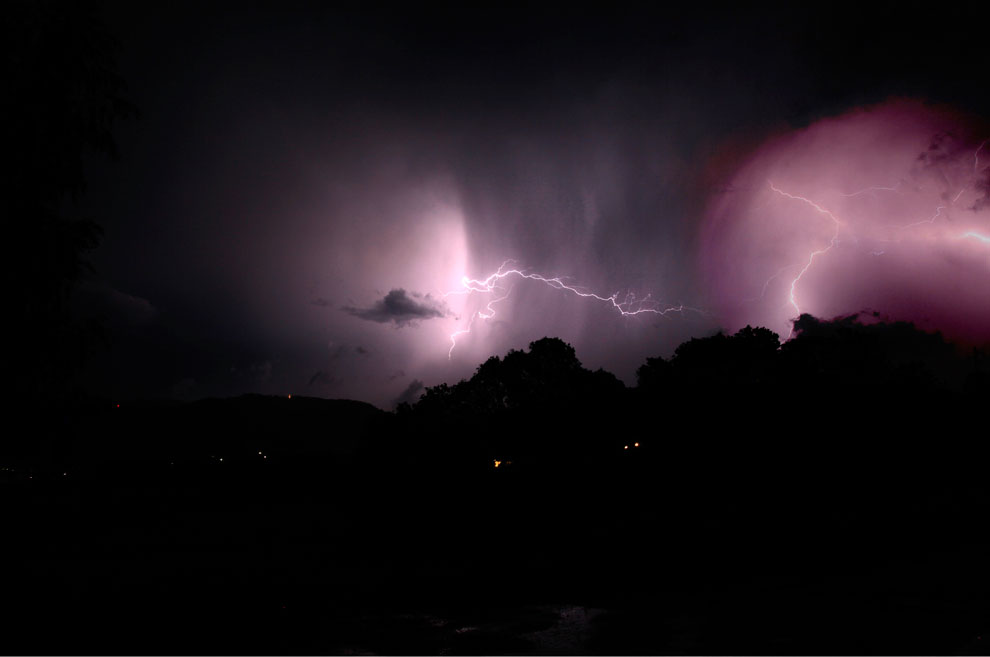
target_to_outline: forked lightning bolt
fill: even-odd
[[[768,181],[770,189],[779,196],[808,205],[833,223],[833,231],[831,237],[825,245],[809,253],[804,261],[803,266],[791,281],[789,287],[788,302],[800,317],[801,309],[797,297],[797,288],[802,278],[811,268],[817,259],[838,245],[840,230],[848,225],[831,211],[822,205],[806,197],[794,194],[777,187],[772,181]],[[933,214],[928,218],[905,224],[892,224],[891,228],[898,230],[910,229],[927,224],[934,224],[949,208],[945,205],[939,205],[934,210]],[[900,181],[897,185],[885,187],[870,187],[851,193],[840,193],[845,198],[858,196],[868,193],[875,195],[877,191],[898,192],[901,185]],[[955,235],[956,239],[968,239],[990,244],[990,236],[974,230]],[[973,157],[973,176],[981,173],[979,154],[990,140],[986,139],[976,148]],[[802,263],[793,263],[780,269],[763,283],[763,292],[759,298],[763,298],[771,281],[788,269],[800,266]],[[953,207],[967,189],[965,184],[954,196],[948,205]],[[873,250],[870,254],[878,256],[885,252]],[[792,322],[788,339],[794,335]]]
[[[547,277],[515,268],[506,268],[515,261],[507,260],[501,264],[497,270],[486,278],[474,279],[464,276],[461,280],[462,289],[444,293],[443,298],[453,295],[468,295],[476,293],[493,295],[482,310],[474,312],[468,322],[466,328],[456,331],[450,335],[451,345],[447,355],[449,360],[457,343],[457,338],[471,332],[476,319],[491,319],[496,313],[494,306],[508,297],[512,288],[506,286],[502,281],[513,278],[539,282],[557,290],[564,290],[580,297],[590,299],[609,304],[623,316],[650,314],[664,316],[670,313],[681,313],[685,311],[703,312],[700,310],[683,305],[666,306],[652,299],[651,294],[639,299],[630,293],[620,300],[620,293],[616,292],[610,296],[602,296],[565,282],[564,277]]]
[[[799,317],[802,312],[796,298],[796,289],[800,280],[811,267],[817,257],[826,253],[838,244],[839,231],[844,223],[830,211],[807,198],[791,194],[776,187],[772,182],[768,181],[771,189],[776,193],[786,198],[802,202],[812,207],[819,213],[829,218],[834,223],[834,230],[831,238],[826,246],[811,252],[808,257],[807,261],[799,272],[791,281],[789,288],[789,303],[794,307]],[[789,339],[793,334],[793,323],[788,337]]]

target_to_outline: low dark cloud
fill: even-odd
[[[420,320],[445,317],[451,314],[449,310],[444,303],[428,294],[408,293],[402,288],[392,289],[382,300],[376,302],[368,308],[345,307],[342,309],[350,314],[359,318],[380,323],[387,323],[392,322],[399,326],[405,326]]]
[[[396,407],[403,403],[407,403],[411,404],[416,402],[422,394],[425,388],[423,381],[415,378],[407,387],[393,402],[393,406]]]
[[[334,385],[338,382],[337,378],[322,370],[319,370],[312,375],[307,385],[311,387],[318,385],[320,386],[329,387]]]
[[[332,306],[332,302],[325,298],[321,297],[317,297],[310,302],[312,306],[313,305],[319,307],[324,307],[324,308]]]
[[[254,381],[258,383],[265,383],[271,380],[273,369],[273,364],[271,360],[264,360],[266,361],[252,364],[250,368],[250,373]]]
[[[330,343],[328,346],[329,351],[328,360],[329,363],[333,363],[341,359],[349,352],[349,348],[347,345]]]
[[[977,198],[969,209],[975,212],[979,212],[990,206],[990,169],[988,169],[986,175],[982,178],[974,182],[974,189],[981,193],[981,197]]]
[[[369,350],[362,346],[359,345],[355,347],[355,351],[359,354],[365,356],[370,354]]]
[[[94,317],[114,327],[138,327],[147,325],[157,319],[161,312],[147,299],[120,291],[104,282],[86,282],[78,287],[75,301],[81,315],[88,317]]]
[[[187,400],[194,399],[196,396],[197,382],[195,378],[191,377],[186,377],[174,384],[171,389],[172,396],[176,399]]]

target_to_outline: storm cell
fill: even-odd
[[[990,337],[990,200],[990,129],[948,108],[900,100],[851,111],[767,140],[731,175],[727,186],[708,204],[703,229],[701,263],[720,316],[730,331],[749,324],[766,326],[786,336],[791,333],[791,322],[803,312],[824,318],[867,311],[892,320],[906,320],[958,339],[981,342]]]

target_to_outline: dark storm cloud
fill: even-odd
[[[197,381],[191,377],[186,377],[174,384],[171,389],[171,393],[174,398],[184,400],[194,399],[196,396]]]
[[[273,364],[271,360],[267,360],[257,363],[253,363],[250,367],[250,374],[257,383],[266,383],[272,378],[273,368]]]
[[[379,323],[394,323],[398,326],[405,326],[421,320],[446,317],[451,314],[442,300],[435,299],[429,294],[408,293],[402,288],[392,289],[382,300],[376,302],[368,308],[344,307],[344,311],[358,318]]]
[[[120,291],[103,282],[87,281],[78,288],[75,300],[83,315],[96,317],[113,327],[139,327],[155,320],[159,315],[159,310],[147,299]]]
[[[401,404],[406,403],[411,404],[416,402],[422,394],[425,388],[423,381],[415,378],[407,387],[393,402],[393,407],[397,407]]]
[[[317,385],[325,387],[330,387],[336,385],[339,380],[335,377],[322,370],[319,370],[312,375],[309,380],[307,386],[310,387]]]
[[[990,170],[988,170],[984,176],[974,182],[974,186],[982,195],[977,198],[969,209],[975,212],[979,212],[990,206]]]
[[[309,302],[313,305],[319,307],[324,307],[324,308],[332,306],[332,302],[329,300],[322,297],[319,297]]]

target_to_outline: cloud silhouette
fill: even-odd
[[[430,294],[407,293],[402,287],[390,291],[385,297],[368,308],[344,307],[344,311],[359,318],[380,323],[394,323],[398,326],[405,326],[420,320],[445,317],[451,314],[444,301],[433,298]]]
[[[330,374],[322,370],[318,370],[309,380],[308,387],[311,387],[315,385],[326,386],[331,386],[336,385],[338,379]]]
[[[142,297],[129,294],[121,291],[104,282],[88,281],[77,287],[76,300],[81,313],[86,316],[95,316],[115,327],[132,327],[145,326],[155,321],[160,314],[160,310],[148,300]]]
[[[424,382],[418,379],[414,379],[407,387],[393,402],[393,407],[397,407],[403,403],[413,404],[418,400],[425,390]]]

